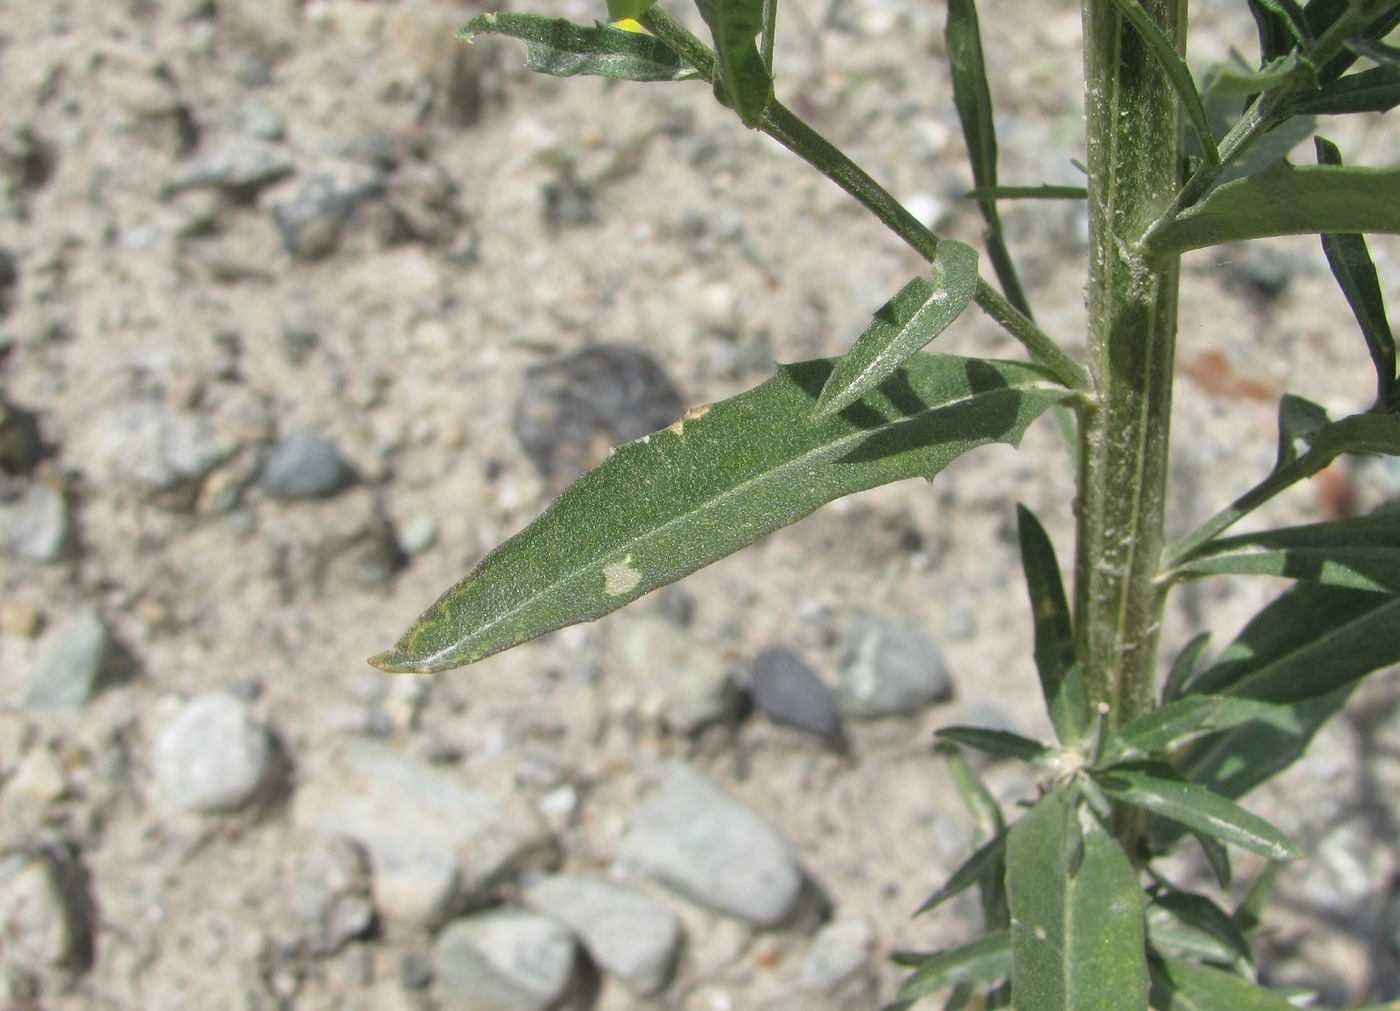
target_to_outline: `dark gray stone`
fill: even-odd
[[[682,416],[684,405],[677,390],[656,362],[641,351],[613,345],[593,345],[567,356],[530,368],[515,410],[513,427],[528,456],[552,488],[560,488],[603,461],[609,448],[662,429]]]
[[[844,751],[845,743],[835,703],[829,690],[813,670],[799,657],[786,649],[775,647],[763,651],[755,658],[752,671],[752,695],[756,707],[775,723],[793,727],[819,737],[833,748]]]
[[[28,474],[44,454],[36,415],[0,399],[0,470],[10,474]]]
[[[258,478],[258,487],[267,495],[279,498],[324,498],[336,494],[353,482],[354,474],[343,460],[334,441],[318,433],[299,428],[281,439],[263,465]]]

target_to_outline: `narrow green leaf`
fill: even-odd
[[[1013,980],[1012,995],[1015,1007],[1026,1009],[1074,1008],[1078,1011],[1123,1011],[1146,1008],[1148,979],[1144,947],[1144,896],[1131,863],[1116,841],[1093,815],[1079,816],[1069,792],[1061,788],[1041,799],[1010,831],[1008,838],[1008,884],[1012,917]],[[1073,853],[1079,852],[1078,867],[1073,867]]]
[[[1291,394],[1285,394],[1280,401],[1278,416],[1279,440],[1275,471],[1294,462],[1299,457],[1298,446],[1299,441],[1309,445],[1319,432],[1330,423],[1326,410],[1313,402]]]
[[[1280,704],[1304,701],[1323,696],[1353,683],[1375,670],[1400,661],[1400,602],[1394,596],[1306,583],[1284,593],[1252,620],[1240,634],[1192,684],[1191,693],[1232,695]]]
[[[1136,767],[1120,766],[1097,773],[1095,779],[1106,794],[1119,800],[1212,836],[1226,843],[1275,860],[1291,860],[1300,855],[1300,851],[1282,832],[1264,820],[1244,810],[1230,800],[1201,785],[1178,779],[1171,767],[1160,763],[1143,764]]]
[[[1164,683],[1161,693],[1161,701],[1162,705],[1174,702],[1183,695],[1188,685],[1199,669],[1200,661],[1212,637],[1208,631],[1197,635],[1178,654]]]
[[[1035,366],[926,354],[915,357],[865,400],[832,418],[813,424],[809,413],[834,364],[824,359],[782,367],[776,376],[754,390],[692,412],[673,427],[620,447],[605,463],[576,482],[534,523],[489,554],[463,581],[446,592],[391,649],[370,661],[384,670],[430,672],[461,666],[565,625],[595,619],[734,551],[838,497],[900,479],[932,476],[965,451],[990,442],[1017,442],[1029,422],[1067,394]]]
[[[637,20],[655,4],[657,0],[607,0],[608,19],[613,22],[626,19]]]
[[[1150,254],[1165,255],[1246,239],[1288,234],[1335,232],[1400,232],[1400,168],[1373,169],[1356,167],[1316,166],[1295,167],[1283,160],[1260,172],[1221,186],[1147,238],[1146,246]]]
[[[697,76],[667,46],[652,36],[600,24],[593,27],[584,27],[565,20],[505,12],[477,15],[456,34],[459,39],[470,42],[475,34],[497,34],[525,41],[527,48],[527,66],[534,71],[559,77],[586,75],[634,81],[675,81]]]
[[[998,803],[984,782],[972,771],[958,746],[940,741],[937,749],[945,756],[954,785],[973,818],[974,826],[973,840],[980,850],[998,838],[1004,838],[1005,823]],[[990,859],[977,865],[981,875],[977,882],[986,929],[997,929],[1006,925],[1009,921],[1006,899],[1004,850],[1004,846],[995,848],[987,855]],[[965,886],[959,880],[959,890]]]
[[[1283,88],[1305,92],[1318,90],[1317,68],[1295,49],[1269,61],[1257,71],[1242,72],[1227,64],[1213,82],[1211,87],[1219,94],[1229,96],[1253,95],[1264,91]]]
[[[1043,743],[1007,731],[971,726],[949,726],[936,731],[936,736],[943,740],[950,741],[994,755],[1030,762],[1044,760],[1052,751]]]
[[[1237,908],[1232,917],[1243,933],[1247,936],[1251,934],[1260,926],[1263,908],[1272,892],[1281,864],[1274,862],[1267,864],[1257,877],[1251,882],[1246,894]]]
[[[1328,461],[1344,454],[1365,454],[1400,455],[1400,415],[1368,414],[1350,416],[1331,423],[1318,431],[1311,439],[1312,451]]]
[[[1343,76],[1313,92],[1300,92],[1284,98],[1283,115],[1341,115],[1368,112],[1386,112],[1400,104],[1400,68],[1386,65]]]
[[[1082,673],[1077,659],[1070,611],[1053,545],[1039,522],[1029,510],[1018,504],[1018,525],[1023,567],[1026,577],[1034,621],[1034,654],[1047,711],[1060,742],[1067,745],[1082,740],[1088,728],[1087,705]]]
[[[1351,50],[1383,67],[1395,67],[1400,68],[1400,47],[1391,46],[1373,38],[1359,38],[1348,41],[1348,45]]]
[[[1321,236],[1322,246],[1333,273],[1362,331],[1377,374],[1377,403],[1386,403],[1396,385],[1396,344],[1388,319],[1374,264],[1363,236],[1352,234],[1325,234]],[[1319,136],[1314,139],[1319,164],[1341,165],[1340,152],[1334,144]],[[1395,73],[1397,101],[1400,101],[1400,68]]]
[[[1006,833],[1004,829],[978,849],[953,873],[945,884],[926,899],[914,913],[916,917],[931,910],[982,881],[988,872],[1002,867],[1005,853]]]
[[[1178,570],[1198,575],[1219,574],[1270,575],[1362,590],[1400,593],[1400,508],[1389,508],[1364,516],[1213,540],[1180,566]]]
[[[1071,199],[1082,200],[1087,198],[1087,187],[1043,184],[1038,186],[999,186],[977,187],[963,194],[963,198],[981,200],[1016,199]]]
[[[1213,837],[1201,832],[1192,831],[1191,835],[1195,838],[1221,889],[1228,890],[1232,884],[1233,870],[1228,849]]]
[[[1154,897],[1147,911],[1148,940],[1157,952],[1165,955],[1182,956],[1226,966],[1237,972],[1252,973],[1253,960],[1247,939],[1234,918],[1205,896],[1188,892],[1169,890]]]
[[[696,0],[696,6],[711,32],[716,54],[715,94],[722,103],[734,109],[747,126],[756,128],[773,96],[773,78],[758,48],[757,39],[764,27],[764,0]]]
[[[1205,159],[1212,164],[1219,164],[1221,159],[1201,96],[1190,70],[1175,44],[1137,0],[1113,0],[1114,5],[1137,32],[1164,72],[1175,90],[1190,121]]]
[[[1256,721],[1270,722],[1290,730],[1298,729],[1286,708],[1255,700],[1222,696],[1192,694],[1162,706],[1132,721],[1107,744],[1101,763],[1104,768],[1123,761],[1133,761],[1170,752],[1192,741],[1216,732]]]
[[[962,984],[992,986],[1008,978],[1012,970],[1012,943],[1010,930],[998,930],[960,947],[928,956],[909,979],[905,980],[894,1000],[912,1002],[943,989]]]
[[[971,246],[951,240],[942,240],[937,246],[930,279],[919,277],[911,280],[875,314],[874,318],[848,353],[839,361],[819,396],[813,418],[827,418],[858,401],[896,370],[906,360],[937,337],[962,314],[975,295],[978,278],[978,255]]]
[[[1311,40],[1310,30],[1304,13],[1295,0],[1249,0],[1249,7],[1258,27],[1262,62],[1267,62],[1286,53],[1296,45],[1304,45]]]
[[[949,0],[946,27],[946,42],[954,90],[954,102],[961,122],[975,185],[979,187],[995,187],[997,183],[997,144],[991,99],[980,36],[980,26],[974,0]]]
[[[1263,988],[1233,973],[1183,960],[1166,958],[1152,962],[1152,1007],[1158,1011],[1296,1011],[1296,1007],[1286,997]]]
[[[1400,4],[1388,3],[1372,6],[1371,11],[1381,11],[1360,30],[1348,32],[1350,46],[1339,53],[1319,70],[1319,79],[1325,85],[1342,77],[1355,63],[1357,56],[1354,44],[1359,40],[1383,40],[1400,24]],[[1306,9],[1310,24],[1314,23],[1313,18],[1314,8],[1326,12],[1325,19],[1329,26],[1342,17],[1351,15],[1349,8],[1355,5],[1343,0],[1340,4],[1329,1],[1322,4],[1309,3]],[[1320,37],[1325,33],[1314,27],[1314,35]]]

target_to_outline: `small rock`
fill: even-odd
[[[43,804],[50,804],[62,798],[67,791],[68,786],[62,762],[50,746],[43,744],[30,749],[14,770],[13,774],[5,784],[6,792]]]
[[[577,966],[577,944],[571,935],[555,921],[528,910],[500,909],[453,921],[441,932],[434,946],[432,956],[437,982],[448,1007],[474,1011],[550,1011],[560,1006],[574,986]]]
[[[688,764],[677,759],[668,762],[660,787],[635,815],[622,849],[622,856],[658,881],[673,888],[702,906],[766,927],[779,925],[796,909],[804,877],[788,841],[773,825],[728,797]]]
[[[263,465],[258,480],[258,487],[268,495],[279,498],[323,498],[336,494],[352,482],[353,474],[342,459],[334,442],[323,435],[304,429],[299,429],[290,433],[279,442]]]
[[[434,927],[461,902],[478,897],[546,844],[546,836],[538,815],[520,798],[512,796],[504,804],[467,789],[449,773],[411,759],[398,750],[365,741],[353,741],[328,754],[322,775],[313,775],[298,791],[293,809],[296,820],[326,836],[352,838],[368,852],[373,870],[376,907],[387,918]]]
[[[336,953],[353,939],[363,936],[373,924],[374,907],[370,894],[370,872],[365,856],[355,844],[345,839],[315,839],[312,844],[298,851],[289,870],[290,888],[289,904],[298,938],[298,947],[317,957]]]
[[[25,474],[31,471],[43,455],[43,444],[40,434],[36,414],[7,403],[0,398],[0,470],[10,474]]]
[[[19,271],[16,257],[7,249],[0,247],[0,318],[4,318],[11,310],[13,306],[14,296],[19,280]]]
[[[529,369],[514,414],[514,430],[530,459],[551,487],[556,491],[605,459],[609,448],[658,430],[677,420],[685,409],[678,392],[659,365],[642,351],[611,345],[595,345]]]
[[[205,475],[229,455],[229,449],[219,441],[206,417],[175,411],[159,401],[141,401],[117,407],[100,414],[95,425],[97,449],[107,477],[117,482],[131,481],[154,493],[188,489],[191,503],[198,483]]]
[[[42,481],[32,481],[17,499],[9,502],[0,502],[0,544],[16,557],[35,561],[50,562],[61,559],[68,544],[69,528],[69,514],[67,502],[63,494]]]
[[[409,518],[397,529],[397,540],[400,548],[405,555],[410,556],[416,555],[430,547],[437,538],[439,531],[437,520],[430,515],[419,513]]]
[[[378,171],[355,163],[345,162],[279,185],[270,197],[268,205],[287,251],[296,259],[315,260],[329,255],[337,247],[344,226],[358,208],[384,191],[384,179]]]
[[[273,765],[273,751],[267,730],[254,719],[245,703],[230,695],[216,692],[199,695],[184,704],[156,735],[153,758],[155,778],[166,794],[184,809],[203,813],[235,810],[252,800],[265,784]]]
[[[733,709],[734,690],[728,662],[716,648],[679,634],[672,624],[660,617],[645,617],[628,627],[622,646],[623,655],[634,678],[645,687],[660,694],[660,709],[667,724],[679,733],[690,734],[723,717]]]
[[[641,996],[653,995],[665,986],[673,968],[681,936],[679,921],[668,908],[641,894],[595,879],[563,875],[544,878],[525,889],[525,902],[572,929],[597,964]]]
[[[834,700],[826,686],[811,668],[799,657],[786,649],[772,648],[763,651],[755,658],[752,671],[752,693],[755,705],[773,722],[803,730],[820,738],[833,748],[844,750],[845,744]]]
[[[0,598],[0,635],[8,634],[28,639],[33,638],[39,631],[41,620],[39,609],[31,603],[12,599]]]
[[[38,647],[33,680],[23,699],[23,706],[28,709],[58,709],[77,710],[86,704],[98,687],[110,646],[110,636],[106,625],[96,607],[82,605],[60,621],[44,636]]]
[[[939,647],[919,630],[863,619],[854,624],[847,638],[845,657],[838,684],[838,701],[843,714],[860,719],[907,714],[935,702],[949,700],[953,693],[952,681]]]
[[[55,861],[42,852],[23,850],[0,855],[0,938],[4,938],[4,961],[6,965],[36,971],[61,967],[79,967],[90,955],[91,939],[81,913],[86,904]]]
[[[874,938],[873,932],[865,923],[858,921],[837,921],[823,926],[818,932],[799,969],[798,984],[804,989],[824,991],[836,989],[860,970],[868,963]]]
[[[294,164],[289,152],[281,145],[246,137],[231,138],[207,153],[197,157],[183,167],[172,184],[174,190],[200,186],[210,186],[232,191],[241,196],[251,197],[258,189],[282,179],[294,171]]]

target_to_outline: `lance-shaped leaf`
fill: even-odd
[[[913,1002],[929,994],[961,984],[992,986],[1008,978],[1012,970],[1012,943],[1010,930],[1001,930],[989,934],[958,948],[926,956],[919,965],[915,973],[905,981],[894,998],[897,1003]]]
[[[1342,77],[1314,91],[1290,94],[1283,101],[1283,115],[1340,115],[1367,112],[1386,112],[1400,104],[1400,67],[1386,66],[1370,69]]]
[[[1296,1011],[1296,1006],[1283,995],[1269,991],[1233,973],[1183,960],[1166,958],[1152,962],[1151,1006],[1159,1011]]]
[[[1385,39],[1400,23],[1400,5],[1389,3],[1369,4],[1369,11],[1364,11],[1367,5],[1353,4],[1343,0],[1330,0],[1320,3],[1313,0],[1306,9],[1314,36],[1320,38],[1331,25],[1342,18],[1351,16],[1353,9],[1376,15],[1359,30],[1348,31],[1350,45],[1320,68],[1319,78],[1324,85],[1341,78],[1357,59],[1356,43],[1360,41]]]
[[[946,883],[931,895],[915,912],[915,916],[928,912],[971,887],[982,882],[990,870],[1004,870],[1006,832],[1002,831],[982,846],[952,874]]]
[[[1294,0],[1248,0],[1251,13],[1257,24],[1262,62],[1267,62],[1285,54],[1296,45],[1305,45],[1311,38],[1310,29],[1303,11]]]
[[[1149,254],[1166,255],[1229,242],[1277,235],[1334,232],[1400,233],[1400,168],[1371,169],[1352,166],[1295,166],[1281,160],[1255,174],[1220,186],[1204,199],[1152,233],[1146,243]]]
[[[1248,812],[1228,799],[1197,783],[1187,782],[1179,778],[1171,767],[1161,763],[1144,763],[1136,766],[1119,766],[1097,773],[1094,778],[1105,793],[1116,799],[1214,837],[1221,841],[1275,860],[1290,860],[1300,856],[1300,851],[1282,832],[1263,819]]]
[[[1396,344],[1388,319],[1374,264],[1363,236],[1352,234],[1322,234],[1321,241],[1325,254],[1334,275],[1362,331],[1377,374],[1377,401],[1382,404],[1390,397],[1396,378]],[[1314,139],[1319,164],[1341,165],[1341,157],[1338,148],[1321,136]],[[1400,102],[1400,70],[1396,70],[1395,91]]]
[[[915,353],[928,344],[961,315],[975,295],[978,278],[978,255],[972,247],[956,241],[942,240],[936,249],[931,278],[915,277],[879,310],[853,347],[839,361],[821,393],[814,412],[816,418],[831,416],[863,397]]]
[[[1060,742],[1067,745],[1081,740],[1087,730],[1087,704],[1081,667],[1078,663],[1069,608],[1053,546],[1040,523],[1028,509],[1018,505],[1018,524],[1023,566],[1027,581],[1034,622],[1034,654],[1047,711]]]
[[[733,108],[748,127],[757,127],[773,95],[773,78],[759,51],[757,39],[764,26],[764,0],[696,0],[696,6],[711,32],[716,52],[715,94],[722,103]]]
[[[1363,590],[1400,593],[1400,508],[1387,508],[1370,515],[1213,540],[1178,567],[1178,571],[1199,575],[1222,574],[1271,575]]]
[[[953,726],[939,729],[935,735],[942,740],[955,742],[993,755],[1031,762],[1043,760],[1051,753],[1051,749],[1041,742],[1007,731],[972,726]]]
[[[1400,47],[1388,45],[1376,39],[1360,38],[1348,41],[1348,46],[1359,55],[1363,56],[1382,66],[1391,67],[1400,67]]]
[[[1236,970],[1252,970],[1252,957],[1246,937],[1235,919],[1205,896],[1187,892],[1169,890],[1154,897],[1147,911],[1148,939],[1154,949],[1161,954],[1190,957],[1232,967]]]
[[[810,421],[811,408],[833,367],[832,361],[819,360],[782,367],[772,379],[745,394],[693,411],[672,427],[619,448],[606,462],[569,487],[538,520],[484,558],[475,570],[431,607],[394,647],[371,661],[384,670],[430,672],[461,666],[565,625],[595,619],[734,551],[838,497],[904,478],[934,475],[964,451],[991,442],[1017,443],[1029,422],[1068,393],[1036,366],[928,354],[911,360],[865,400],[818,424]]]
[[[1004,845],[987,847],[1000,838],[1004,844],[1005,824],[998,802],[982,779],[973,772],[958,747],[946,742],[939,742],[938,750],[945,756],[954,785],[973,818],[974,825],[973,844],[983,844],[968,862],[975,863],[980,876],[977,880],[985,927],[990,930],[1005,926],[1009,921],[1006,899]],[[929,901],[935,905],[943,900],[935,896]],[[966,886],[959,877],[958,892]],[[966,863],[961,870],[971,872]],[[979,856],[986,856],[986,861],[978,861]],[[933,906],[928,903],[919,911]]]
[[[1144,944],[1144,895],[1128,856],[1095,817],[1079,813],[1070,792],[1061,788],[1043,798],[1010,831],[1008,841],[1008,885],[1011,905],[1014,966],[1012,997],[1017,1008],[1073,1008],[1077,1011],[1109,1011],[1145,1007],[1148,983]]]
[[[1285,88],[1303,91],[1314,91],[1318,88],[1316,67],[1296,51],[1292,50],[1285,55],[1272,59],[1257,71],[1243,72],[1227,64],[1213,82],[1211,87],[1218,95],[1252,95],[1266,90]]]
[[[694,71],[659,40],[651,36],[601,24],[589,28],[568,21],[528,14],[502,12],[477,15],[456,34],[459,39],[470,42],[475,34],[497,34],[525,41],[527,48],[527,67],[534,71],[558,77],[585,75],[644,82],[680,80],[696,76]]]
[[[1272,722],[1287,730],[1298,730],[1288,708],[1250,699],[1193,694],[1164,705],[1132,721],[1107,743],[1100,765],[1107,767],[1120,762],[1137,760],[1169,752],[1204,736],[1255,721]]]
[[[1161,694],[1161,704],[1165,706],[1179,699],[1199,670],[1201,658],[1209,645],[1211,634],[1206,632],[1196,636],[1178,654],[1164,682]]]

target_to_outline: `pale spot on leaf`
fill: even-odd
[[[605,583],[604,590],[608,596],[614,596],[626,593],[633,589],[641,580],[641,572],[632,565],[630,553],[622,561],[613,563],[605,567],[603,571]]]

